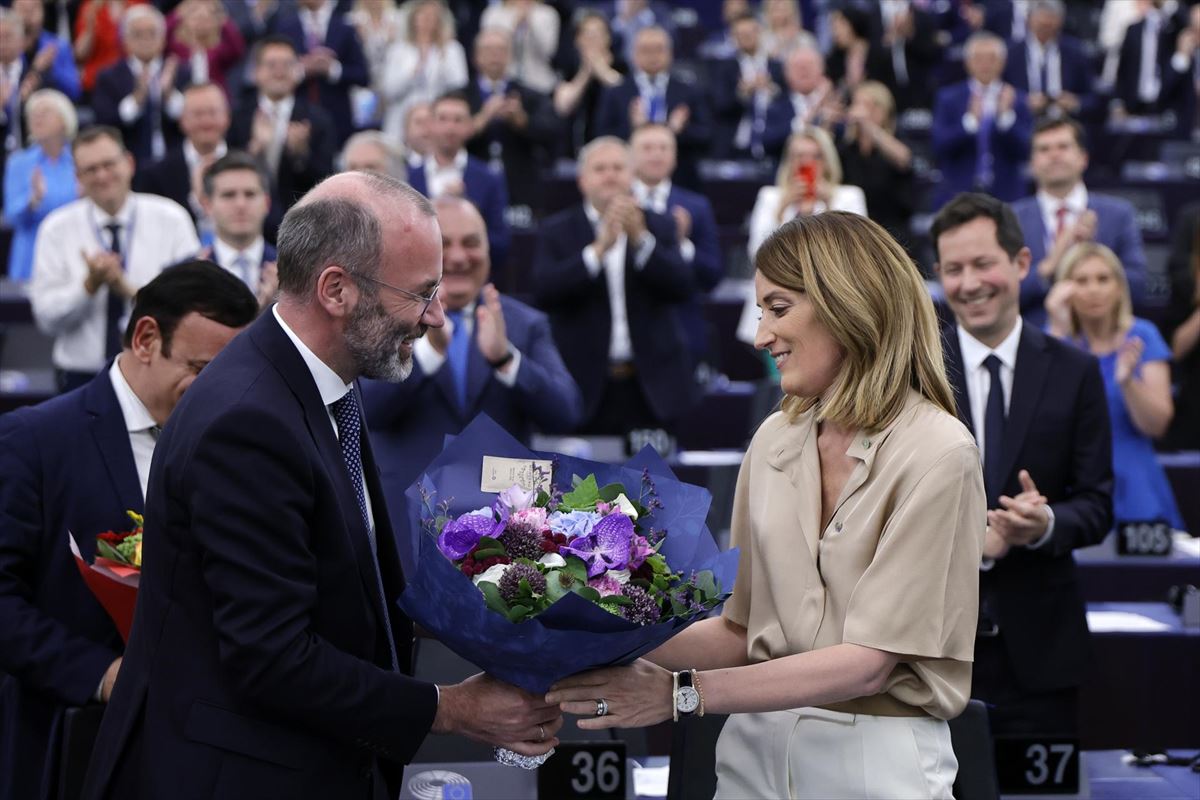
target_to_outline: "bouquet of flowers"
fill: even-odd
[[[122,637],[127,643],[133,619],[141,567],[143,524],[143,516],[131,510],[126,510],[134,526],[131,530],[121,533],[109,530],[96,536],[96,555],[91,565],[85,561],[73,535],[69,533],[70,547],[77,566],[86,584],[113,620]]]
[[[706,490],[680,482],[649,448],[622,466],[530,451],[483,414],[447,445],[406,493],[407,535],[401,530],[397,543],[407,582],[398,602],[404,612],[454,652],[500,679],[539,694],[560,678],[593,668],[629,662],[660,645],[724,600],[733,589],[738,551],[720,552],[704,524],[711,498]]]

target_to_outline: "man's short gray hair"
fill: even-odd
[[[336,264],[356,278],[373,278],[378,272],[381,260],[383,223],[368,202],[339,195],[332,195],[309,200],[304,198],[287,212],[279,228],[277,239],[277,266],[280,292],[302,300],[309,300],[315,291],[317,278],[328,265]],[[434,218],[436,213],[428,198],[398,178],[374,172],[359,172],[354,177],[365,185],[367,193],[410,206],[423,216]],[[395,205],[397,212],[403,206]],[[366,292],[374,293],[374,287]]]
[[[165,36],[166,32],[166,21],[162,13],[154,6],[146,4],[130,7],[123,15],[120,28],[121,42],[128,40],[129,30],[133,24],[143,19],[150,19],[155,23],[160,35]]]
[[[339,161],[342,169],[346,169],[347,156],[353,147],[362,144],[366,144],[378,147],[385,153],[388,165],[388,174],[394,177],[399,177],[405,172],[403,167],[405,155],[404,148],[378,130],[365,130],[354,134],[348,138],[341,152]]]
[[[632,159],[632,153],[629,144],[622,138],[610,135],[603,135],[593,139],[582,147],[578,154],[576,162],[577,170],[582,170],[593,153],[604,147],[611,146],[620,147],[626,154],[627,158]]]
[[[1030,14],[1037,12],[1043,12],[1050,13],[1061,19],[1065,18],[1066,10],[1064,0],[1037,0],[1030,10]]]
[[[1007,59],[1007,46],[1003,38],[993,33],[986,31],[978,31],[970,36],[966,41],[963,52],[965,58],[969,58],[972,51],[980,46],[987,45],[995,45],[999,50],[1001,58]]]

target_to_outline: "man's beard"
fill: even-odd
[[[420,336],[423,332],[423,326],[410,327],[394,321],[387,313],[377,295],[369,296],[364,294],[348,318],[345,333],[346,346],[354,360],[357,374],[364,377],[392,382],[404,381],[412,372],[412,358],[401,355],[401,344],[405,338]]]

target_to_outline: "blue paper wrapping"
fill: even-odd
[[[497,495],[479,491],[483,456],[555,460],[554,485],[569,491],[573,475],[595,474],[599,486],[618,482],[635,493],[648,469],[663,507],[638,522],[668,532],[660,551],[674,571],[712,570],[725,598],[732,592],[738,561],[737,550],[720,552],[705,524],[711,497],[706,489],[679,482],[658,455],[648,447],[624,465],[614,465],[529,450],[484,414],[479,416],[451,441],[406,493],[407,528],[397,531],[397,544],[407,584],[397,602],[402,611],[452,650],[495,677],[535,693],[545,692],[556,680],[588,669],[629,662],[657,647],[695,620],[676,620],[639,627],[571,593],[534,618],[515,624],[487,608],[478,587],[438,550],[435,538],[422,528],[422,518],[431,514],[421,496],[421,488],[434,504],[448,501],[452,518],[492,503]]]

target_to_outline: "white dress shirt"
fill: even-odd
[[[200,248],[193,222],[184,209],[172,200],[149,194],[133,193],[113,218],[85,197],[53,211],[41,224],[35,243],[30,298],[34,318],[41,331],[55,338],[52,357],[54,367],[65,370],[99,373],[105,363],[108,286],[102,287],[90,296],[84,286],[88,272],[82,253],[93,255],[111,249],[106,225],[115,220],[119,224],[126,280],[136,289],[145,285],[167,266],[193,256]]]
[[[1142,33],[1142,46],[1139,70],[1138,97],[1144,102],[1153,103],[1157,101],[1161,87],[1161,77],[1159,73],[1158,56],[1159,38],[1162,22],[1159,13],[1152,9],[1147,12]]]
[[[261,276],[261,265],[265,243],[263,237],[259,236],[253,243],[243,250],[239,250],[225,242],[219,237],[215,237],[212,244],[212,252],[213,260],[224,269],[240,279],[257,295]],[[237,263],[239,256],[245,259],[246,265],[245,272],[238,268]]]
[[[628,236],[622,231],[601,260],[592,244],[585,246],[582,255],[585,267],[592,277],[596,277],[604,270],[612,319],[609,348],[609,358],[611,362],[627,362],[633,360],[633,349],[629,326],[625,287],[625,264],[628,245]],[[652,233],[645,231],[636,244],[634,263],[635,269],[643,269],[653,251],[656,241]],[[584,210],[594,230],[598,229],[602,215],[589,203],[584,202]]]
[[[434,375],[447,361],[447,354],[439,353],[429,341],[428,336],[422,336],[413,344],[413,357],[426,375]],[[511,388],[515,385],[521,361],[521,352],[509,343],[514,358],[502,367],[492,371],[496,378],[506,387]],[[468,336],[473,337],[475,321],[476,303],[472,302],[462,309],[462,318]],[[447,308],[445,318],[446,336],[452,338],[456,327],[449,316],[450,312]],[[472,347],[476,346],[472,338]]]
[[[1058,224],[1058,210],[1065,205],[1067,210],[1064,220],[1065,229],[1069,229],[1088,208],[1088,193],[1084,183],[1080,180],[1065,198],[1060,199],[1042,190],[1038,191],[1036,197],[1041,214],[1046,235],[1045,247],[1048,253],[1056,239]]]
[[[143,499],[145,499],[152,459],[160,428],[142,401],[129,385],[120,368],[121,356],[113,360],[109,372],[109,377],[120,408],[126,424]]]
[[[990,374],[983,361],[990,355],[995,355],[1001,363],[1000,372],[1005,413],[1007,418],[1011,400],[1017,354],[1023,322],[1019,315],[1012,331],[996,348],[990,348],[969,334],[960,325],[956,327],[963,363],[965,384],[971,409],[971,418],[981,462],[988,444],[985,440],[985,417],[987,400],[991,387]],[[1043,506],[1049,520],[1043,537],[1025,546],[1030,549],[1039,548],[1049,540],[1053,532],[1055,521],[1054,512],[1048,503]],[[985,571],[994,565],[993,559],[984,558],[981,567]],[[1038,476],[1032,476],[1035,482]]]
[[[331,406],[353,389],[353,384],[344,382],[338,374],[315,354],[288,325],[280,315],[277,304],[272,306],[272,313],[284,332],[299,352],[314,381],[327,412],[327,416],[336,436],[338,432],[338,426]],[[374,528],[373,506],[365,474],[360,466],[360,477],[363,487],[367,516]]]
[[[652,188],[639,179],[633,182],[632,189],[634,197],[640,207],[662,215],[671,215],[671,210],[668,201],[673,184],[670,179],[663,180]],[[680,253],[684,261],[689,264],[693,263],[695,256],[695,246],[689,237],[679,241]]]
[[[424,168],[428,192],[430,199],[436,199],[445,194],[447,186],[462,182],[465,169],[468,162],[468,154],[465,149],[461,149],[450,164],[445,166],[440,165],[435,155],[431,154],[424,159]]]
[[[1027,50],[1027,78],[1030,93],[1042,93],[1052,97],[1059,97],[1062,92],[1060,51],[1056,41],[1052,41],[1043,46],[1036,37],[1029,37],[1026,44]],[[1041,76],[1041,67],[1044,59],[1046,63],[1046,85],[1042,87]]]

